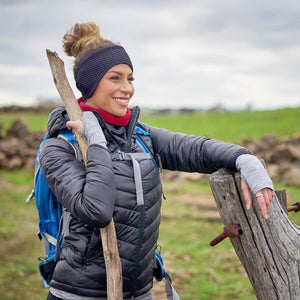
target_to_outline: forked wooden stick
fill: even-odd
[[[123,300],[122,287],[122,272],[121,263],[118,250],[115,228],[113,219],[108,226],[104,228],[100,228],[101,238],[106,268],[107,280],[107,296],[108,300]],[[82,112],[80,108],[66,76],[64,65],[64,62],[59,57],[56,52],[53,52],[47,49],[46,51],[54,82],[67,111],[68,115],[71,120],[75,120],[81,118]],[[84,161],[86,164],[86,153],[88,146],[84,138],[76,131],[76,136],[81,150]]]

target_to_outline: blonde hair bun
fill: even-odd
[[[100,36],[100,29],[95,23],[91,22],[85,23],[76,23],[70,30],[70,31],[65,34],[63,38],[63,47],[64,51],[68,56],[72,56],[76,58],[82,50],[92,45],[99,44],[105,40]]]

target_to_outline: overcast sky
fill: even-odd
[[[64,34],[77,22],[95,21],[99,26],[103,36],[124,46],[131,57],[134,67],[136,92],[131,104],[144,107],[175,108],[182,107],[209,108],[219,104],[231,109],[242,109],[250,105],[255,109],[271,109],[300,105],[300,0],[284,0],[159,0],[112,0],[108,1],[94,0],[35,0],[0,0],[0,105],[18,104],[23,105],[30,105],[39,98],[57,98],[58,94],[53,83],[45,49],[49,49],[57,52],[64,61],[68,77],[76,96],[81,96],[75,87],[72,70],[72,60],[63,54],[61,41]]]

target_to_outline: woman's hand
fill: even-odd
[[[74,121],[68,121],[66,124],[67,128],[77,132],[85,138],[88,144],[88,145],[97,144],[105,148],[107,148],[107,144],[106,139],[97,119],[93,112],[89,111],[84,111],[86,112],[83,112],[82,118]],[[75,137],[76,139],[76,134]]]
[[[83,121],[79,119],[78,120],[70,121],[67,122],[66,125],[69,130],[72,129],[74,133],[74,129],[75,130],[80,134],[82,134],[83,128]]]
[[[274,195],[274,191],[272,189],[268,188],[264,188],[260,190],[255,194],[255,196],[257,201],[261,212],[264,219],[268,219],[268,211],[270,203]],[[241,188],[244,198],[245,204],[248,211],[252,206],[252,201],[251,196],[250,189],[243,179],[241,179]]]
[[[255,196],[257,200],[263,218],[266,219],[268,218],[268,210],[271,200],[274,195],[274,189],[272,181],[266,170],[261,163],[258,158],[252,155],[247,154],[243,154],[237,158],[236,163],[237,168],[241,173],[241,187],[247,209],[250,209],[252,205],[250,190]]]

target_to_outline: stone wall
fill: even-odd
[[[245,147],[249,148],[257,157],[264,160],[268,171],[271,177],[274,182],[281,182],[290,185],[295,185],[300,186],[300,134],[289,138],[283,138],[279,139],[274,135],[265,136],[258,140],[244,139],[241,144]],[[204,182],[208,181],[210,175],[194,173],[189,173],[173,172],[163,171],[163,179],[168,181],[168,180],[181,182],[188,180],[200,180]]]
[[[46,132],[29,132],[28,127],[25,121],[21,118],[18,118],[12,125],[8,130],[5,136],[0,136],[0,169],[18,169],[20,168],[33,169],[34,167],[35,158],[38,147]],[[1,132],[1,123],[0,125],[0,134]]]
[[[271,135],[263,137],[258,140],[253,140],[247,139],[243,140],[243,145],[248,148],[260,158],[264,159],[266,163],[268,171],[273,181],[278,182],[283,182],[287,184],[300,186],[300,134],[287,138],[277,139],[275,135]]]
[[[254,154],[263,159],[266,163],[268,171],[272,179],[277,182],[283,182],[287,184],[296,185],[300,186],[300,134],[290,138],[283,138],[279,139],[274,135],[265,136],[258,140],[244,139],[241,144],[250,149]],[[26,122],[21,117],[15,121],[7,132],[5,136],[0,137],[0,168],[5,169],[16,169],[20,168],[33,169],[34,167],[35,156],[40,143],[46,132],[29,132]],[[180,181],[191,180],[198,180],[207,181],[209,176],[195,173],[168,172],[164,170],[163,175],[164,180]],[[1,132],[1,123],[0,125],[0,134]]]

